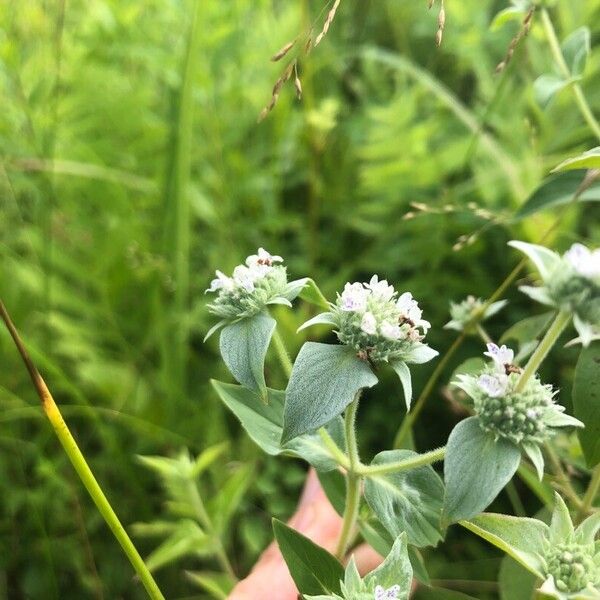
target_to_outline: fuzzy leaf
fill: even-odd
[[[230,371],[237,381],[246,387],[257,392],[263,398],[266,393],[266,386],[264,374],[264,363],[267,350],[276,325],[275,320],[266,313],[260,313],[255,316],[243,319],[224,327],[220,335],[220,349],[223,359]]]
[[[467,521],[460,521],[461,525],[501,549],[537,576],[541,577],[544,569],[543,558],[545,551],[545,540],[547,539],[549,530],[546,524],[536,519],[515,517],[508,515],[492,513],[484,513]]]
[[[305,329],[314,325],[320,324],[331,325],[335,326],[336,322],[335,318],[333,314],[329,312],[324,312],[326,313],[321,313],[310,319],[304,323],[298,328],[297,333]]]
[[[406,533],[401,533],[396,539],[390,552],[380,566],[365,577],[365,582],[370,589],[379,584],[385,588],[389,588],[395,585],[400,586],[400,594],[396,597],[400,600],[406,600],[410,592],[412,580],[412,567],[408,557],[407,538]]]
[[[316,544],[306,537],[275,518],[273,524],[274,533],[281,552],[285,560],[291,575],[300,593],[306,595],[330,594],[341,593],[340,584],[344,577],[344,569],[337,559],[324,549]]]
[[[305,278],[301,280],[304,284],[298,296],[307,302],[324,309],[329,309],[330,307],[329,303],[315,282],[310,278]]]
[[[534,591],[537,586],[538,577],[525,568],[511,557],[507,555],[502,559],[498,580],[500,596],[500,600],[532,600]]]
[[[528,457],[530,459],[536,470],[536,472],[540,481],[543,479],[544,471],[544,460],[543,455],[540,448],[538,444],[532,443],[523,443],[523,449]]]
[[[494,499],[514,474],[520,462],[520,452],[517,446],[506,440],[502,439],[495,441],[493,436],[483,431],[476,417],[470,417],[458,424],[451,433],[448,441],[444,464],[444,477],[446,485],[444,516],[446,521],[453,522],[473,517],[485,509]]]
[[[444,491],[443,482],[430,465],[406,471],[368,476],[365,483],[365,499],[377,517],[390,534],[394,537],[405,531],[410,544],[421,547],[431,545],[435,546],[442,538],[440,523]],[[417,453],[407,450],[392,450],[379,453],[373,460],[372,465],[391,463],[418,456]]]
[[[508,245],[522,252],[532,261],[539,272],[544,281],[560,266],[561,260],[560,256],[556,253],[542,246],[519,241],[510,241]]]
[[[555,506],[552,514],[549,532],[549,541],[553,544],[564,542],[574,533],[573,523],[568,509],[562,497],[557,493],[555,493]]]
[[[288,442],[299,435],[316,430],[341,414],[353,400],[359,390],[376,384],[378,380],[368,364],[358,358],[352,349],[341,345],[334,345],[311,342],[307,342],[303,346],[295,362],[286,392],[286,397],[282,443]]]
[[[410,370],[406,363],[401,361],[394,361],[396,362],[390,363],[400,380],[404,393],[405,404],[408,412],[410,410],[412,399],[412,380]]]
[[[430,361],[434,358],[439,355],[439,352],[425,344],[419,344],[414,347],[409,355],[405,358],[406,362],[414,364],[422,364],[426,363]]]
[[[600,463],[600,342],[596,341],[588,347],[582,350],[576,367],[573,390],[573,397],[574,415],[585,424],[585,428],[578,431],[579,438],[587,464],[591,468]]]
[[[337,464],[328,451],[317,434],[307,434],[296,438],[285,445],[281,446],[280,441],[283,429],[283,418],[285,393],[281,391],[268,389],[267,403],[263,403],[253,392],[241,386],[219,382],[212,379],[211,383],[222,401],[238,419],[252,440],[265,452],[270,455],[291,454],[307,461],[319,471],[327,471],[337,468]],[[343,421],[339,418],[331,421],[327,426],[327,430],[339,446],[343,448]]]

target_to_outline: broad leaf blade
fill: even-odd
[[[223,328],[220,335],[220,349],[223,359],[230,371],[237,381],[246,387],[255,391],[263,397],[266,393],[266,386],[264,374],[264,364],[267,350],[277,322],[267,313],[260,313],[251,317],[240,320]]]
[[[303,345],[295,362],[286,393],[286,401],[284,415],[284,427],[282,443],[288,442],[299,435],[316,430],[341,414],[352,401],[360,389],[374,386],[378,380],[367,363],[357,358],[353,350],[345,346],[308,342]]]
[[[579,169],[600,169],[600,146],[594,148],[575,157],[567,159],[554,168],[552,172],[558,172]]]
[[[408,555],[408,551],[406,534],[402,532],[395,540],[390,552],[386,557],[383,563],[365,577],[365,582],[369,588],[379,585],[385,588],[389,588],[395,585],[400,586],[400,591],[397,597],[400,600],[404,600],[408,598],[411,587],[413,571]]]
[[[365,483],[365,499],[377,517],[393,538],[403,532],[407,533],[409,544],[421,547],[431,545],[435,546],[442,538],[440,523],[444,492],[444,487],[440,478],[430,465],[407,471],[369,476]],[[407,450],[393,450],[379,453],[373,460],[372,465],[391,463],[418,456],[417,453]]]
[[[484,510],[494,499],[514,474],[520,462],[520,452],[517,446],[503,439],[496,440],[489,434],[483,431],[476,417],[470,417],[458,424],[451,433],[448,442],[444,465],[444,472],[446,488],[444,515],[446,521],[453,522],[473,517]]]
[[[587,464],[591,468],[600,463],[600,342],[596,341],[582,350],[576,367],[573,390],[574,415],[585,424],[585,428],[578,430],[579,438]]]
[[[542,557],[545,553],[545,542],[549,533],[549,527],[544,523],[536,519],[515,517],[508,515],[492,513],[484,513],[467,521],[461,521],[460,524],[502,550],[541,578],[544,568]]]
[[[344,569],[337,559],[324,549],[313,542],[303,535],[274,518],[273,527],[275,537],[293,579],[301,594],[310,595],[340,593],[340,584],[344,577]]]

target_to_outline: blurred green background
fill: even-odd
[[[288,517],[304,477],[304,466],[290,459],[267,459],[258,452],[218,402],[208,378],[230,380],[218,356],[216,337],[203,345],[202,338],[214,320],[206,313],[204,292],[216,267],[227,272],[260,246],[284,256],[292,277],[312,276],[331,299],[344,282],[377,273],[418,298],[433,327],[428,340],[443,353],[455,336],[441,327],[448,319],[448,303],[471,294],[489,296],[518,260],[505,242],[515,236],[534,241],[556,216],[551,210],[518,222],[508,219],[559,161],[597,145],[565,89],[543,110],[534,98],[533,81],[552,69],[552,59],[538,21],[502,75],[493,74],[518,26],[518,20],[490,30],[494,15],[508,4],[506,0],[446,1],[447,24],[441,49],[435,48],[436,10],[428,11],[425,0],[344,0],[326,39],[299,67],[305,97],[298,102],[291,87],[284,88],[275,111],[259,125],[256,119],[284,65],[268,61],[274,52],[305,29],[322,24],[323,2],[315,0],[123,0],[29,0],[0,3],[0,293],[98,477],[126,526],[177,518],[156,475],[137,460],[136,455],[176,456],[185,447],[194,456],[215,443],[230,442],[202,479],[200,491],[209,505],[230,478],[237,478],[223,540],[237,573],[244,574],[270,538],[270,516]],[[17,354],[4,330],[0,337],[0,595],[11,599],[144,598],[130,567],[78,481],[46,420]],[[495,580],[501,556],[466,532],[453,530],[445,544],[426,555],[433,578]],[[600,2],[560,0],[551,12],[560,39],[584,24],[592,29],[592,53],[581,85],[594,111],[600,112]],[[385,379],[361,406],[361,439],[366,456],[390,445],[404,412],[396,381]],[[218,564],[191,543],[185,552],[162,555],[156,577],[169,598],[208,598],[183,571],[218,570]],[[439,388],[415,428],[416,446],[423,451],[442,443],[458,417]],[[587,205],[568,210],[549,243],[562,250],[575,239],[599,240],[598,208]],[[538,310],[512,287],[509,306],[489,326],[494,338],[515,321]],[[305,338],[293,332],[313,309],[301,304],[277,315],[291,350],[296,351]],[[577,350],[557,352],[544,371],[557,384],[570,379]],[[134,538],[146,557],[161,543],[140,524]],[[443,382],[461,360],[482,350],[476,339],[464,345]],[[273,387],[285,385],[276,361],[270,357],[267,376]],[[494,583],[464,588],[476,597],[494,597]],[[432,365],[416,368],[415,389],[420,390]],[[523,491],[528,510],[537,510],[536,500]],[[457,250],[454,245],[464,236],[475,236]]]

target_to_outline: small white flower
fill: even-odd
[[[487,348],[488,352],[484,352],[484,355],[490,357],[503,373],[505,365],[512,365],[514,358],[514,351],[505,345],[499,346],[493,343],[488,343]]]
[[[402,335],[402,331],[399,325],[388,321],[384,321],[380,327],[381,334],[386,338],[391,340],[395,340],[399,339]]]
[[[417,322],[421,320],[422,312],[418,306],[418,302],[415,300],[410,292],[405,292],[397,299],[397,306],[405,318],[409,319],[416,324]]]
[[[371,312],[365,312],[362,318],[361,325],[361,330],[366,333],[370,335],[375,335],[377,330],[377,324],[376,320],[374,316]]]
[[[481,390],[483,390],[488,396],[496,398],[505,395],[508,385],[508,377],[501,373],[493,375],[487,374],[483,374],[478,377],[477,382]]]
[[[234,287],[234,283],[233,279],[227,276],[223,273],[217,269],[216,274],[216,278],[212,280],[210,286],[205,293],[210,292],[214,292],[222,289],[227,291],[231,291]]]
[[[394,296],[396,292],[393,286],[388,284],[387,280],[383,280],[379,281],[377,275],[373,275],[369,283],[364,286],[369,289],[370,289],[373,295],[378,297],[386,301],[391,300]]]
[[[537,410],[533,409],[527,409],[526,411],[526,415],[528,418],[533,420],[538,418],[539,417],[539,413]]]
[[[341,296],[341,310],[349,312],[362,312],[366,309],[367,303],[367,298],[370,293],[370,291],[364,288],[361,283],[355,282],[357,283],[346,283],[344,290]]]
[[[401,590],[400,585],[395,585],[387,589],[387,590],[380,585],[377,585],[375,589],[374,596],[374,600],[396,600]]]
[[[283,257],[276,255],[272,255],[262,247],[258,249],[258,250],[256,255],[251,255],[247,257],[246,261],[246,265],[249,267],[258,266],[256,265],[267,266],[271,266],[275,263],[279,262],[283,262]]]
[[[233,275],[233,279],[236,285],[251,293],[255,289],[254,282],[262,276],[258,272],[243,265],[238,265],[234,270]]]
[[[600,249],[592,251],[582,244],[576,243],[565,253],[564,257],[569,265],[580,275],[587,278],[593,278],[600,277]]]

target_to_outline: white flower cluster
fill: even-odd
[[[355,348],[360,355],[366,353],[368,359],[375,362],[397,359],[406,359],[410,349],[422,340],[431,326],[429,322],[422,318],[422,311],[410,292],[405,292],[399,296],[394,287],[385,280],[380,280],[375,274],[368,283],[355,282],[346,284],[342,294],[338,296],[336,304],[332,306],[333,323],[338,326],[337,335],[341,342]]]
[[[263,248],[259,248],[257,254],[248,256],[244,264],[236,266],[231,277],[217,270],[216,275],[206,293],[217,293],[217,297],[208,307],[210,311],[226,320],[233,320],[251,316],[261,311],[268,304],[290,304],[286,289],[287,283],[287,276],[285,267],[276,263],[283,263],[282,256],[272,255]]]
[[[583,425],[580,421],[564,413],[564,408],[554,401],[555,393],[550,385],[543,385],[536,375],[528,379],[523,388],[519,390],[518,386],[522,370],[514,365],[514,352],[511,348],[490,343],[484,355],[492,359],[492,364],[487,367],[477,376],[465,375],[459,376],[456,385],[462,389],[473,399],[474,409],[482,428],[493,434],[496,439],[505,438],[516,444],[524,444],[531,451],[531,446],[540,444],[553,434],[556,427]]]
[[[600,280],[600,249],[592,250],[579,243],[575,243],[571,247],[563,256],[566,261],[577,274],[585,278],[595,280]]]
[[[450,309],[451,321],[445,324],[443,328],[459,331],[475,331],[477,323],[483,322],[500,311],[506,305],[507,301],[503,300],[491,303],[487,306],[485,301],[472,295],[470,295],[459,303],[450,302]]]
[[[377,585],[374,592],[374,600],[394,600],[398,599],[401,589],[399,585],[395,585],[387,589],[383,588],[381,585]]]

